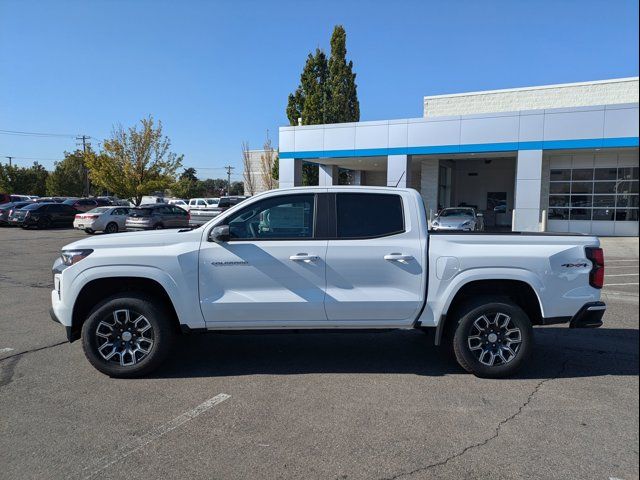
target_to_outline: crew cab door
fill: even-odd
[[[272,196],[250,203],[224,220],[229,229],[228,241],[210,241],[206,231],[202,243],[199,259],[199,284],[201,309],[208,326],[243,327],[269,327],[290,325],[295,323],[326,322],[326,316],[324,311],[326,239],[317,239],[316,193],[296,194]]]
[[[329,321],[344,322],[366,322],[378,324],[411,325],[422,308],[426,290],[426,230],[423,235],[417,223],[418,213],[414,198],[406,191],[393,192],[369,193],[348,192],[335,194],[335,229],[329,242],[327,252],[327,289],[325,308]]]

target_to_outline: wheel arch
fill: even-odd
[[[72,323],[69,337],[70,341],[79,339],[81,334],[82,326],[90,311],[97,305],[104,300],[119,293],[132,292],[147,294],[161,302],[170,314],[170,318],[172,325],[179,334],[181,330],[180,321],[176,309],[169,295],[163,285],[156,280],[147,277],[133,276],[98,278],[91,280],[84,285],[79,292],[72,311]]]
[[[528,315],[532,325],[541,325],[543,321],[543,312],[542,303],[536,289],[528,281],[521,279],[506,278],[502,279],[495,279],[473,280],[460,285],[452,296],[451,300],[441,314],[436,330],[435,344],[440,345],[443,336],[451,327],[460,308],[472,299],[480,297],[508,298],[521,308]]]

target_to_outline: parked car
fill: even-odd
[[[604,257],[597,237],[584,235],[484,234],[429,233],[422,196],[413,189],[373,187],[303,187],[265,192],[224,213],[203,228],[84,239],[65,246],[53,267],[52,317],[64,325],[70,342],[82,337],[83,349],[91,365],[114,378],[147,375],[167,357],[176,334],[194,331],[318,329],[419,329],[431,332],[436,344],[450,344],[461,367],[480,377],[504,377],[514,374],[527,360],[533,348],[533,326],[567,323],[574,328],[599,328],[606,306],[600,299],[604,278]]]
[[[205,198],[190,198],[188,204],[188,210],[191,211],[197,209],[203,209],[210,208],[210,206],[207,202]]]
[[[175,205],[187,211],[189,210],[187,201],[186,201],[182,199],[169,199],[167,203],[170,205]]]
[[[76,214],[73,224],[73,228],[85,231],[87,233],[92,234],[98,231],[103,231],[106,233],[114,233],[125,230],[125,225],[127,217],[131,208],[116,206],[101,206],[84,213],[80,213]]]
[[[94,197],[90,200],[94,200],[98,203],[97,204],[99,207],[104,206],[109,206],[113,205],[113,203],[111,199],[104,197]]]
[[[146,205],[162,203],[166,203],[165,197],[161,196],[149,195],[151,196],[143,196],[141,199],[141,204]]]
[[[450,208],[443,208],[432,222],[432,230],[436,231],[441,230],[476,231],[484,231],[484,226],[483,215],[472,208],[466,207],[455,207]]]
[[[57,203],[61,203],[67,200],[69,198],[67,197],[63,197],[55,196],[53,197],[42,197],[35,200],[36,202],[43,203],[50,203],[52,202]]]
[[[198,226],[208,222],[230,208],[245,200],[248,197],[240,196],[234,196],[232,197],[222,197],[219,199],[196,199],[199,200],[204,200],[206,204],[207,200],[218,200],[218,202],[214,204],[207,204],[207,206],[203,208],[197,208],[190,210],[191,216],[190,225],[194,226]]]
[[[98,203],[95,199],[89,198],[70,198],[61,203],[68,205],[81,212],[86,212],[95,208],[100,205]]]
[[[12,211],[16,209],[19,209],[23,207],[33,203],[34,202],[28,201],[22,201],[18,202],[12,202],[0,204],[0,225],[4,226],[8,224],[8,218]]]
[[[154,205],[144,205],[131,209],[125,224],[127,230],[140,230],[189,227],[189,212],[177,206],[165,204],[156,204]]]
[[[9,203],[11,202],[30,201],[34,198],[31,197],[37,198],[36,196],[22,195],[12,194],[0,193],[0,204]]]
[[[24,228],[33,226],[42,229],[49,228],[55,226],[72,226],[74,218],[78,211],[71,206],[63,203],[32,203],[14,211],[9,216],[9,224],[18,225]]]

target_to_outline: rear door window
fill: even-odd
[[[336,198],[337,230],[337,237],[343,239],[373,238],[392,235],[404,232],[404,219],[401,196],[393,194],[343,193],[339,193]]]

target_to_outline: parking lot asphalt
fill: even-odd
[[[531,363],[515,379],[482,380],[465,373],[421,332],[408,331],[376,334],[197,335],[181,338],[168,363],[149,379],[112,380],[90,367],[78,342],[66,344],[63,329],[49,319],[50,267],[62,246],[86,234],[69,230],[27,231],[0,228],[2,264],[0,271],[0,478],[83,478],[122,479],[193,478],[210,479],[263,478],[328,479],[525,478],[638,479],[638,273],[637,240],[634,255],[608,255],[605,327],[594,330],[570,330],[563,326],[536,329],[536,348]]]

